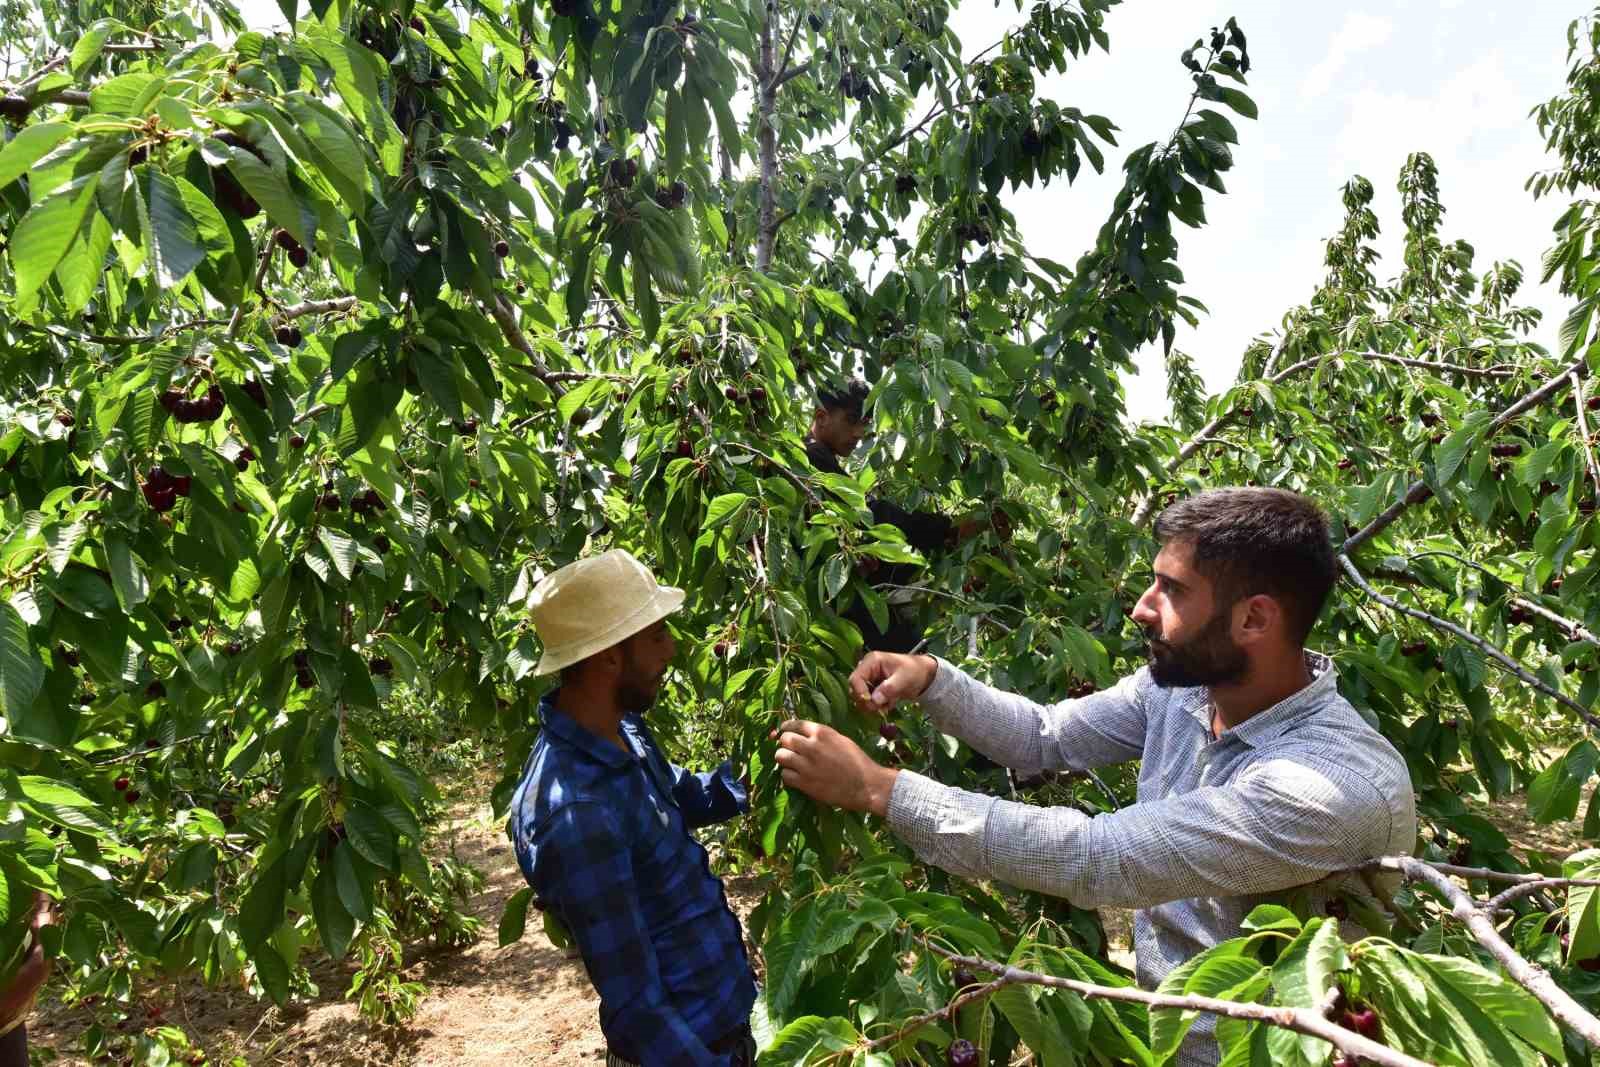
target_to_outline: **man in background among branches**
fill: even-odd
[[[1344,873],[1374,857],[1412,852],[1416,836],[1414,797],[1404,758],[1338,693],[1332,660],[1303,646],[1337,577],[1325,516],[1310,499],[1281,489],[1215,489],[1176,503],[1157,518],[1153,578],[1131,615],[1147,635],[1149,664],[1106,691],[1050,705],[996,690],[935,657],[871,653],[850,678],[859,707],[887,715],[899,700],[918,700],[937,728],[1020,773],[1084,770],[1140,758],[1137,804],[1093,817],[1069,807],[1043,808],[965,792],[912,772],[878,765],[848,738],[817,722],[784,722],[776,755],[785,783],[826,804],[880,815],[925,861],[970,879],[986,878],[1066,898],[1080,907],[1136,907],[1135,946],[1139,984],[1152,989],[1185,960],[1241,932],[1241,922],[1255,906],[1306,886],[1305,907],[1321,913],[1341,890],[1362,894],[1360,881]],[[1211,1017],[1203,1017],[1186,1038],[1178,1060],[1185,1067],[1206,1067],[1219,1059]]]
[[[864,405],[869,392],[865,383],[855,379],[842,388],[821,388],[806,443],[807,458],[818,473],[845,475],[841,460],[851,455],[865,436],[869,421]],[[841,614],[859,628],[866,650],[908,653],[922,641],[921,627],[903,610],[904,595],[917,575],[916,568],[909,564],[883,564],[869,555],[862,560],[871,570],[863,575],[871,583],[889,587],[887,625],[880,628],[867,607],[859,598]],[[900,530],[908,545],[927,556],[968,539],[989,525],[984,519],[969,518],[957,521],[934,512],[909,510],[873,494],[867,500],[874,522],[893,525]]]

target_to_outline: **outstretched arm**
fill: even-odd
[[[961,876],[990,879],[1066,898],[1081,907],[1146,907],[1176,899],[1268,893],[1301,885],[1351,867],[1389,849],[1393,817],[1376,785],[1345,768],[1281,758],[1258,765],[1234,782],[1091,817],[1073,809],[1012,803],[945,786],[907,770],[896,775],[887,807],[888,824],[925,861]]]
[[[943,659],[872,652],[858,665],[850,680],[852,693],[859,707],[886,715],[899,699],[917,700],[939,731],[958,737],[988,757],[1025,775],[1045,770],[1084,770],[1141,757],[1147,725],[1141,691],[1148,673],[1143,671],[1128,677],[1109,690],[1048,705],[983,684]]]

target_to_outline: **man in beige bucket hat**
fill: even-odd
[[[532,619],[545,648],[537,674],[561,673],[561,684],[541,701],[542,727],[511,803],[508,832],[539,907],[549,910],[570,932],[601,999],[600,1016],[610,1067],[748,1067],[756,1056],[748,1018],[757,993],[738,922],[692,831],[748,811],[747,793],[726,761],[714,771],[695,774],[669,763],[640,716],[654,701],[676,647],[664,620],[684,603],[684,591],[658,585],[650,571],[624,550],[614,549],[563,567],[538,583],[531,598]]]

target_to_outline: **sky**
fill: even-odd
[[[1536,285],[1540,265],[1562,197],[1536,202],[1523,188],[1530,173],[1551,163],[1528,112],[1564,87],[1567,24],[1588,10],[1583,3],[1400,0],[1364,5],[1307,5],[1274,0],[1129,0],[1107,15],[1110,54],[1098,51],[1039,83],[1039,95],[1110,118],[1121,128],[1103,176],[1086,169],[1070,189],[1063,183],[1005,194],[1030,252],[1070,264],[1091,245],[1121,183],[1120,163],[1130,149],[1171,135],[1193,85],[1177,58],[1198,37],[1235,15],[1249,42],[1252,66],[1247,90],[1260,108],[1258,121],[1235,119],[1241,136],[1225,197],[1208,193],[1205,229],[1180,228],[1180,264],[1188,280],[1186,292],[1210,308],[1196,329],[1181,325],[1177,339],[1213,392],[1231,386],[1247,344],[1309,296],[1322,274],[1323,243],[1342,222],[1341,186],[1355,173],[1373,181],[1382,233],[1378,277],[1386,280],[1397,271],[1401,230],[1396,179],[1408,153],[1427,150],[1438,164],[1445,241],[1464,238],[1475,247],[1480,271],[1496,260],[1517,259],[1528,277],[1521,297],[1546,313],[1536,338],[1551,346],[1566,307],[1553,288]],[[951,24],[970,57],[1026,19],[1014,1],[964,0]],[[1161,353],[1157,346],[1140,355],[1141,373],[1125,382],[1132,419],[1165,419],[1168,413]],[[275,0],[243,0],[239,7],[253,26],[282,24]]]
[[[1386,280],[1398,270],[1401,228],[1396,180],[1408,153],[1427,150],[1438,164],[1445,241],[1464,238],[1475,247],[1480,270],[1499,259],[1518,259],[1528,277],[1522,300],[1546,312],[1537,339],[1551,345],[1566,309],[1554,288],[1534,285],[1562,198],[1535,201],[1522,187],[1530,173],[1550,163],[1529,110],[1561,91],[1566,68],[1566,26],[1589,9],[1583,3],[1401,0],[1363,5],[1286,3],[1281,0],[1130,0],[1107,15],[1111,47],[1042,82],[1039,94],[1110,118],[1120,126],[1117,167],[1081,180],[1071,188],[1023,189],[1007,196],[1031,252],[1072,264],[1091,244],[1121,183],[1119,169],[1127,150],[1171,135],[1192,85],[1177,56],[1211,27],[1235,15],[1248,40],[1252,64],[1247,91],[1259,106],[1259,121],[1235,120],[1240,136],[1225,196],[1207,195],[1208,226],[1198,231],[1180,227],[1181,265],[1191,294],[1211,310],[1195,329],[1180,327],[1176,344],[1191,355],[1211,391],[1231,386],[1246,345],[1309,295],[1323,274],[1323,244],[1342,222],[1341,186],[1355,173],[1370,178],[1378,192],[1373,206],[1383,227],[1377,276]],[[970,56],[1022,21],[1013,4],[966,0],[952,25]],[[1163,419],[1168,414],[1161,354],[1158,347],[1142,354],[1140,376],[1126,380],[1130,417]]]

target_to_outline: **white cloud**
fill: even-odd
[[[1301,95],[1308,98],[1319,98],[1332,87],[1337,76],[1352,57],[1386,43],[1392,35],[1393,23],[1390,18],[1357,11],[1347,14],[1344,24],[1334,36],[1326,56],[1307,72],[1300,89]]]

